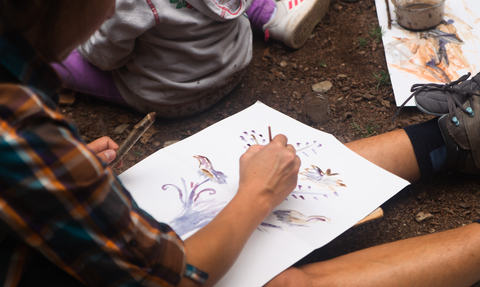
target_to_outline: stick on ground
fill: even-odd
[[[132,131],[125,140],[116,151],[116,157],[110,165],[115,167],[123,158],[130,149],[155,121],[156,114],[157,113],[153,112],[148,114],[145,118],[136,125],[134,127]]]

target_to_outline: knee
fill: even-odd
[[[298,287],[309,286],[308,282],[308,278],[307,274],[303,271],[297,268],[291,267],[278,275],[268,282],[264,287],[275,287],[294,286]]]

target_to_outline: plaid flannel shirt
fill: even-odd
[[[0,278],[6,286],[16,286],[20,281],[32,254],[39,253],[74,277],[89,286],[172,286],[179,282],[185,270],[185,251],[183,243],[168,225],[158,222],[137,206],[132,198],[106,164],[100,161],[83,143],[71,122],[56,110],[58,95],[55,91],[61,83],[52,68],[42,60],[24,39],[0,32],[0,270]]]

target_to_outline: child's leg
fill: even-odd
[[[100,99],[122,105],[127,106],[129,105],[127,104],[120,94],[113,80],[111,71],[103,71],[83,59],[75,49],[62,64],[52,64],[52,66],[56,71],[62,80],[64,87],[70,89],[94,96]]]
[[[252,28],[262,31],[265,24],[270,21],[275,10],[275,2],[272,0],[253,0],[251,5],[246,12],[251,24]]]

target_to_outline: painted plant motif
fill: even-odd
[[[308,217],[300,212],[293,210],[275,210],[273,213],[281,223],[291,227],[308,227],[312,224],[318,222],[325,222],[329,223],[332,221],[327,217],[319,215],[312,215]],[[260,231],[268,233],[268,229],[271,228],[278,229],[283,231],[287,230],[281,226],[265,222],[262,222],[257,229]]]
[[[214,182],[221,184],[227,184],[226,180],[227,176],[223,173],[214,169],[212,164],[210,160],[207,157],[199,155],[195,155],[194,158],[196,158],[199,162],[199,174],[211,179]]]
[[[161,189],[165,190],[172,188],[176,189],[179,194],[179,199],[183,206],[181,211],[178,216],[168,223],[180,237],[190,232],[203,227],[207,224],[222,210],[226,203],[224,202],[218,202],[214,197],[208,198],[202,198],[206,195],[211,196],[217,194],[214,188],[199,188],[204,184],[209,181],[220,184],[227,184],[226,180],[227,176],[223,173],[214,169],[212,163],[207,157],[199,155],[194,156],[199,162],[199,169],[198,173],[203,176],[208,178],[200,183],[190,183],[190,192],[188,192],[186,182],[182,177],[183,190],[178,186],[171,184],[164,184]]]
[[[222,210],[226,203],[224,202],[219,202],[213,198],[204,199],[200,197],[206,195],[211,196],[217,193],[213,188],[205,188],[201,189],[200,187],[212,179],[207,179],[200,183],[190,183],[190,192],[188,192],[185,181],[182,177],[183,190],[178,186],[171,184],[166,184],[162,186],[162,190],[175,189],[179,194],[180,201],[183,205],[182,209],[178,216],[169,222],[169,224],[180,237],[190,232],[202,228],[207,224]]]
[[[305,176],[300,180],[307,180],[313,182],[315,185],[311,186],[298,185],[296,189],[289,195],[295,199],[300,199],[305,200],[306,195],[313,196],[314,199],[318,200],[317,196],[322,196],[327,198],[332,195],[338,196],[337,188],[342,187],[346,187],[342,180],[334,177],[340,175],[337,173],[332,173],[330,169],[328,169],[324,172],[317,166],[311,164],[311,168],[307,168],[299,174]]]
[[[329,218],[319,215],[312,215],[308,217],[300,212],[293,210],[275,210],[273,213],[277,218],[281,222],[289,226],[293,226],[306,227],[310,224],[317,222],[332,222]]]
[[[453,20],[444,21],[435,28],[422,32],[411,32],[396,24],[394,26],[405,31],[412,37],[398,38],[392,42],[388,43],[385,47],[386,52],[392,57],[393,61],[391,65],[399,69],[415,75],[430,82],[445,83],[451,82],[451,80],[459,78],[457,71],[468,68],[470,65],[461,48],[464,42],[458,35],[457,30],[453,24]]]
[[[253,145],[259,144],[264,145],[268,144],[268,142],[264,135],[260,133],[258,133],[254,130],[250,130],[249,132],[245,131],[243,133],[240,137],[241,140],[247,144],[243,147],[246,149]],[[310,153],[317,155],[316,149],[322,147],[322,144],[315,141],[311,141],[313,142],[298,143],[293,144],[296,149],[297,155],[304,155],[308,158]]]

